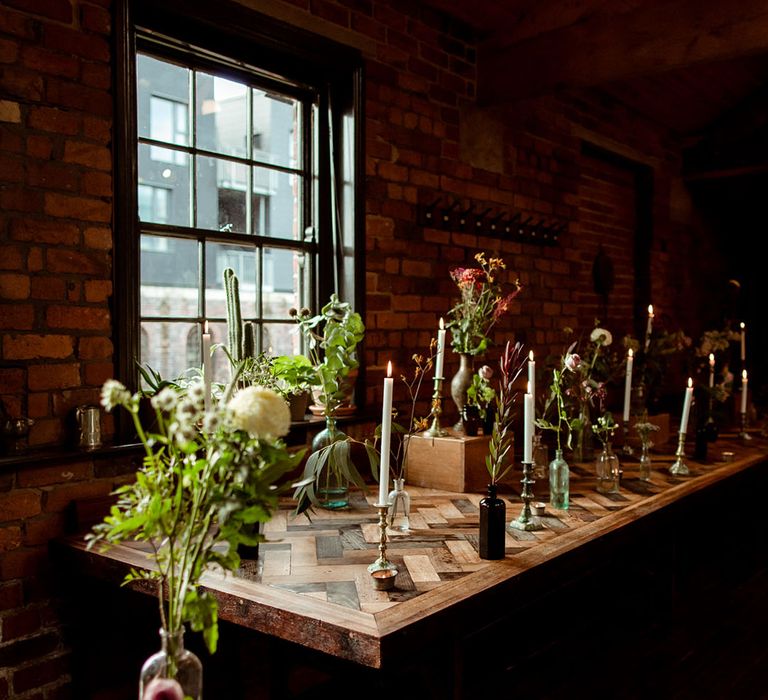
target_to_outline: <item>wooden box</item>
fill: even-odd
[[[449,436],[438,438],[417,434],[411,437],[406,460],[406,484],[457,492],[485,493],[489,482],[489,477],[485,461],[488,451],[490,436],[467,437],[450,432]],[[500,483],[505,483],[514,477],[511,469]]]

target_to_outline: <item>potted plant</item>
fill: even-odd
[[[277,389],[288,401],[291,411],[291,420],[298,421],[304,419],[311,394],[312,388],[317,385],[318,379],[316,371],[309,359],[303,355],[283,355],[273,358],[271,365],[271,374],[277,381]]]
[[[107,381],[102,390],[102,405],[109,411],[119,406],[129,412],[145,451],[144,462],[134,482],[116,489],[117,501],[104,521],[96,526],[88,538],[90,547],[132,540],[146,543],[150,548],[147,569],[133,570],[126,576],[126,582],[141,580],[157,584],[163,650],[149,659],[142,670],[139,699],[165,697],[201,698],[202,669],[199,660],[182,647],[185,624],[202,633],[209,651],[215,652],[218,636],[216,599],[200,586],[201,576],[211,565],[232,572],[241,564],[237,549],[241,543],[256,544],[263,536],[253,532],[252,524],[267,521],[276,507],[278,496],[285,487],[276,484],[302,460],[303,450],[291,455],[281,438],[288,431],[290,420],[287,405],[276,393],[261,387],[249,387],[233,395],[237,374],[219,403],[205,412],[203,384],[195,382],[182,393],[166,386],[151,398],[157,429],[148,433],[139,417],[139,394],[132,394],[116,380]]]
[[[327,426],[312,441],[312,453],[306,463],[304,474],[306,484],[298,489],[295,495],[299,502],[298,511],[303,512],[313,503],[331,509],[348,507],[350,480],[364,489],[364,483],[351,460],[348,448],[322,452],[321,448],[338,441],[344,441],[345,435],[336,428],[337,412],[346,399],[352,371],[357,368],[356,349],[364,336],[365,328],[359,314],[354,312],[350,304],[339,300],[335,292],[319,314],[312,316],[308,309],[291,309],[290,314],[297,322],[306,342],[306,350],[317,379],[318,397]]]

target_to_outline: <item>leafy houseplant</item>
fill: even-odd
[[[296,421],[303,420],[305,416],[312,388],[317,384],[317,374],[309,359],[303,355],[284,355],[273,358],[270,369],[272,375],[276,381],[276,389],[288,402],[291,412],[291,418]]]
[[[350,458],[349,444],[345,440],[344,433],[336,429],[336,413],[344,401],[351,371],[357,368],[356,349],[364,336],[365,329],[359,314],[353,311],[349,303],[341,302],[335,292],[318,315],[312,316],[308,309],[292,309],[290,313],[297,322],[306,342],[306,350],[317,379],[320,401],[326,421],[326,428],[315,437],[312,444],[312,453],[305,464],[304,483],[294,494],[298,501],[297,512],[302,512],[314,504],[333,509],[346,507],[348,503],[348,489],[350,481],[364,489],[364,482]],[[323,452],[322,448],[336,442],[342,443],[338,449]]]
[[[231,396],[237,375],[216,408],[204,412],[204,389],[200,383],[191,384],[184,395],[166,387],[151,398],[158,430],[146,432],[139,418],[139,394],[131,395],[123,385],[111,379],[102,388],[102,404],[108,411],[120,406],[130,414],[145,451],[144,461],[135,481],[116,490],[117,502],[103,522],[89,535],[89,547],[132,540],[147,543],[151,548],[152,569],[131,571],[124,581],[150,580],[157,584],[163,639],[180,640],[186,623],[195,631],[202,631],[208,650],[215,652],[218,636],[216,599],[199,586],[203,573],[211,566],[233,572],[239,565],[238,544],[255,544],[264,537],[252,531],[252,524],[269,520],[282,488],[275,484],[301,461],[302,451],[291,455],[281,439],[291,424],[285,402],[271,390],[251,386]],[[155,671],[173,679],[178,669],[171,648],[168,663],[160,664]],[[142,676],[141,698],[153,679]],[[189,696],[198,697],[195,691],[185,691]]]

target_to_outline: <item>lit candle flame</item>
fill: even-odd
[[[654,309],[652,304],[649,304],[648,307],[648,312],[649,316],[653,317],[654,315]]]
[[[633,357],[633,352],[632,348],[629,348],[628,351],[628,357],[631,358]]]
[[[442,316],[439,321],[439,328],[440,330],[444,330],[444,320]]]
[[[745,323],[743,322],[740,323],[740,327],[743,331],[745,328]]]
[[[690,376],[688,379],[688,388],[692,388],[692,379]]]
[[[388,361],[387,370],[387,376],[388,378],[392,376],[392,362],[390,361]]]
[[[533,350],[530,350],[529,353],[529,361],[534,361],[534,354]]]
[[[745,368],[742,372],[742,378],[745,382],[747,379],[747,371]]]
[[[709,356],[709,362],[710,366],[714,366],[715,362],[715,357],[713,353],[710,353]]]

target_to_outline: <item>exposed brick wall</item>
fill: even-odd
[[[470,30],[418,4],[391,0],[286,0],[291,6],[366,37],[372,48],[367,61],[366,108],[366,354],[369,408],[378,407],[382,374],[389,358],[404,372],[412,352],[424,350],[456,295],[448,274],[452,267],[469,264],[478,249],[500,254],[526,287],[509,315],[499,324],[489,362],[509,336],[526,341],[541,356],[562,350],[564,325],[580,330],[593,319],[596,301],[591,291],[591,267],[604,221],[581,202],[595,197],[583,187],[590,167],[581,154],[581,135],[587,130],[644,155],[655,163],[655,232],[652,255],[652,301],[668,315],[672,326],[696,319],[696,270],[690,267],[689,252],[701,234],[685,216],[674,216],[673,187],[680,173],[679,144],[666,131],[594,92],[524,101],[495,112],[500,127],[495,166],[482,165],[461,138],[476,88],[476,47]],[[5,0],[0,9],[0,395],[9,414],[33,417],[32,445],[61,444],[67,438],[64,419],[75,405],[96,400],[100,383],[112,374],[111,295],[112,220],[110,29],[109,0]],[[67,509],[75,497],[106,494],[131,466],[85,459],[71,463],[28,466],[0,475],[0,698],[65,698],[69,669],[47,568],[46,543],[64,530]],[[477,206],[569,223],[559,245],[548,248],[471,233],[421,227],[417,222],[418,205],[432,202],[439,196]],[[621,278],[608,315],[619,326],[631,281],[627,277],[632,244],[618,233],[610,239],[610,252]],[[459,363],[449,354],[445,372],[449,378]],[[619,174],[610,188],[627,188]]]
[[[111,320],[107,300],[112,291],[111,272],[112,167],[111,140],[112,113],[109,3],[62,0],[39,0],[32,2],[13,0],[0,7],[0,89],[3,99],[0,109],[0,233],[3,250],[0,275],[0,395],[10,415],[27,415],[35,420],[29,439],[31,445],[59,443],[65,439],[64,420],[74,406],[97,399],[99,386],[112,372]]]

